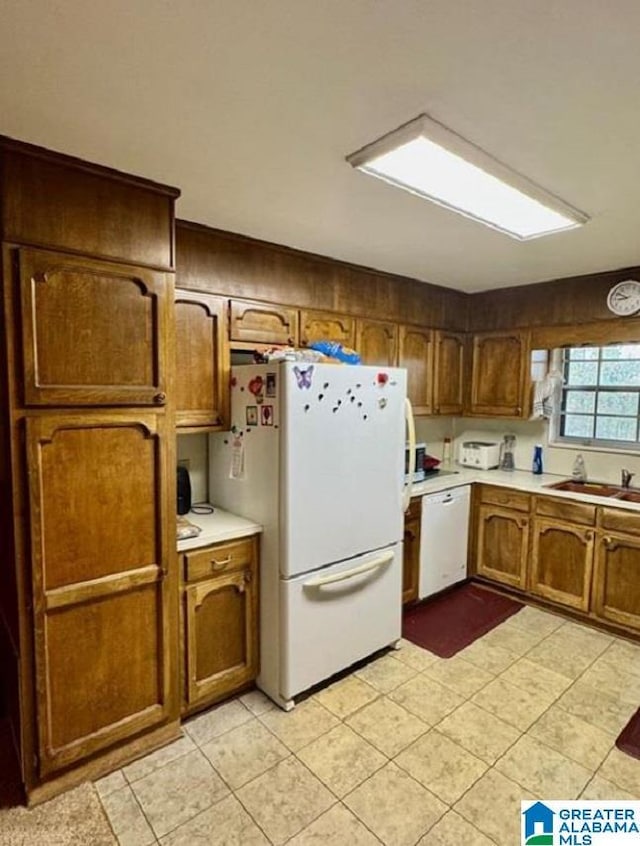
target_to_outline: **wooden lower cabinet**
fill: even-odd
[[[193,583],[187,583],[184,589],[184,638],[186,682],[184,688],[185,698],[183,712],[191,712],[221,699],[246,686],[257,677],[258,669],[258,540],[254,537],[197,550],[185,556],[185,575],[187,579],[200,579]]]
[[[534,593],[553,601],[584,612],[589,610],[595,532],[594,529],[557,520],[535,517],[533,523],[531,555],[531,572],[529,589]]]
[[[413,498],[405,515],[403,551],[403,568],[402,599],[403,605],[417,600],[419,592],[419,573],[421,506],[421,498]]]
[[[34,624],[37,781],[68,767],[178,717],[177,656],[177,573],[172,565],[174,537],[171,519],[175,482],[170,485],[164,415],[85,412],[77,415],[57,413],[26,418],[26,436]]]
[[[478,509],[478,526],[476,546],[476,574],[517,588],[526,588],[527,562],[529,539],[529,517],[521,512],[492,505],[481,504]]]
[[[608,533],[599,536],[596,549],[593,588],[592,610],[597,617],[609,622],[640,630],[640,538],[627,537],[621,534]]]

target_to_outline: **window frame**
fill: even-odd
[[[601,438],[564,435],[562,431],[565,414],[565,398],[567,390],[593,390],[595,397],[594,414],[583,415],[594,418],[594,432],[598,417],[597,408],[598,392],[611,393],[638,393],[638,412],[635,416],[629,415],[599,415],[603,416],[627,416],[636,421],[636,436],[640,439],[640,386],[601,386],[599,379],[602,360],[602,350],[607,347],[616,346],[626,346],[636,343],[640,346],[640,342],[630,341],[619,341],[602,344],[592,343],[575,343],[552,350],[552,367],[563,375],[563,382],[559,407],[555,408],[550,422],[549,443],[554,446],[598,451],[603,452],[640,453],[640,440],[632,441],[626,441]],[[582,347],[598,349],[599,354],[596,360],[598,367],[598,382],[594,385],[573,385],[568,388],[565,383],[566,351]]]

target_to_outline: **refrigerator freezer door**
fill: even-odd
[[[401,634],[402,543],[322,569],[316,572],[281,581],[282,636],[283,654],[280,681],[280,700],[287,701],[303,691],[399,639]]]
[[[282,366],[280,515],[281,547],[280,573],[286,578],[387,546],[401,539],[403,531],[402,500],[404,465],[406,373],[403,369],[286,363]]]

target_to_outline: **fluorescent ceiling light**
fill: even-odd
[[[587,216],[504,165],[482,150],[426,115],[421,116],[347,157],[347,161],[356,168],[520,240],[526,240],[581,226],[589,220]]]

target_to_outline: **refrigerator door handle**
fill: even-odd
[[[413,471],[415,467],[416,442],[414,417],[411,403],[409,398],[405,398],[405,417],[407,430],[409,449],[409,459],[407,479],[403,491],[402,506],[403,514],[409,507],[413,490]]]
[[[390,551],[381,555],[372,561],[349,570],[330,576],[316,578],[302,584],[304,588],[315,588],[347,580],[362,574],[378,569],[394,559],[394,552]]]

